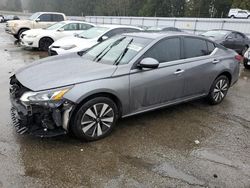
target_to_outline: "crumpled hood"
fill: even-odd
[[[78,49],[79,48],[82,49],[89,48],[96,44],[97,44],[97,40],[96,38],[92,39],[85,39],[77,37],[71,36],[69,37],[65,37],[61,39],[58,40],[51,45],[53,46],[57,46],[62,47],[60,46],[76,45]]]
[[[31,65],[23,68],[17,71],[15,75],[16,77],[22,85],[34,91],[46,90],[56,88],[67,86],[83,82],[87,82],[90,81],[104,78],[111,77],[117,67],[115,66],[92,62],[92,61],[85,59],[76,53],[72,53],[68,54],[59,56],[55,56],[36,61]]]

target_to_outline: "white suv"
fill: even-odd
[[[15,38],[20,39],[20,37],[23,32],[31,29],[46,28],[53,24],[57,22],[66,20],[66,16],[62,13],[50,12],[38,12],[34,14],[26,20],[16,20],[8,21],[6,25],[5,31],[10,34],[14,36]]]
[[[236,9],[230,9],[228,16],[230,18],[246,18],[250,19],[250,12],[248,10]]]

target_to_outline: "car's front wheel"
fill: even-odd
[[[41,49],[43,51],[47,51],[50,45],[54,42],[53,39],[52,39],[48,37],[43,37],[45,38],[40,39],[39,44],[39,49]]]
[[[93,99],[92,99],[83,104],[76,113],[73,118],[71,129],[74,135],[78,138],[83,139],[87,141],[95,141],[103,138],[110,134],[114,127],[118,118],[118,109],[116,104],[110,99],[106,97],[98,97]]]
[[[30,29],[20,29],[17,35],[15,37],[15,35],[13,36],[19,40],[21,39],[21,37],[22,33]]]
[[[212,85],[208,96],[208,101],[209,99],[210,104],[214,105],[218,104],[222,102],[226,96],[229,88],[230,86],[230,82],[227,76],[223,75],[221,75],[214,81]]]

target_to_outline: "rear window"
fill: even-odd
[[[60,14],[54,14],[52,15],[53,21],[57,22],[62,21],[64,21],[64,16]]]
[[[185,58],[190,58],[203,56],[208,55],[208,49],[206,40],[199,39],[195,38],[190,38],[186,37],[185,39],[184,37],[184,50]]]

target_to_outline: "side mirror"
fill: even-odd
[[[41,21],[40,18],[38,18],[34,21],[39,22]]]
[[[158,68],[160,63],[159,62],[158,60],[151,58],[144,58],[144,60],[143,58],[139,64],[140,69],[141,68],[145,68],[154,69]]]
[[[105,36],[100,37],[98,40],[98,42],[102,42],[108,39],[110,37],[108,37],[104,35]]]
[[[65,31],[63,30],[65,29],[61,28],[56,31],[60,32]]]
[[[227,38],[226,36],[226,40],[232,40],[234,38],[232,36],[228,36]]]

